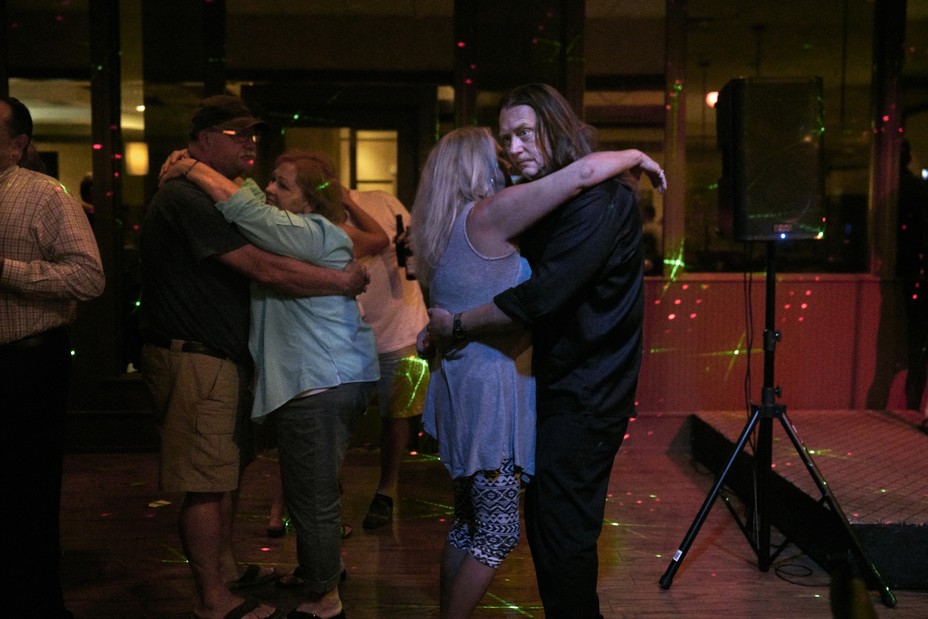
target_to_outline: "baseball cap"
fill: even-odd
[[[191,138],[196,139],[197,134],[201,131],[212,127],[221,126],[222,128],[239,130],[253,127],[262,128],[267,127],[267,123],[255,116],[239,98],[229,95],[214,95],[203,100],[193,115],[192,120]]]

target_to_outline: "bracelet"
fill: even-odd
[[[454,341],[459,342],[463,341],[467,339],[467,334],[462,322],[462,313],[458,313],[453,316],[452,331],[452,336]]]
[[[194,164],[184,173],[184,177],[187,178],[189,174],[192,170],[199,162],[199,160],[195,160]]]

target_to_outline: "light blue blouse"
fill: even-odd
[[[373,331],[361,318],[356,300],[344,296],[290,297],[253,282],[251,286],[251,324],[249,346],[257,367],[257,377],[252,419],[260,420],[294,397],[307,391],[334,387],[346,383],[375,381],[380,378]],[[296,214],[268,205],[263,191],[250,179],[228,200],[216,205],[227,221],[234,223],[249,241],[264,250],[330,268],[341,269],[353,258],[353,243],[343,230],[318,214]]]

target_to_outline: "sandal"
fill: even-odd
[[[246,598],[241,604],[232,609],[223,616],[223,619],[240,619],[248,615],[263,605],[261,601],[253,598]],[[273,613],[266,618],[269,619],[277,619],[283,616],[283,610],[279,609],[275,609]],[[192,619],[202,619],[195,612]]]
[[[391,497],[378,493],[374,497],[370,505],[368,512],[363,521],[363,525],[364,529],[376,529],[392,522],[393,518],[393,500]]]
[[[292,610],[286,617],[286,619],[323,619],[315,614],[297,610]],[[344,608],[339,614],[330,619],[345,619],[345,613]]]
[[[261,585],[276,580],[279,576],[278,572],[272,567],[269,572],[262,573],[262,569],[259,565],[253,564],[248,564],[243,572],[238,579],[225,583],[231,592]]]

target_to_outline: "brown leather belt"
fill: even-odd
[[[229,356],[202,343],[193,341],[171,340],[155,336],[146,336],[145,342],[161,348],[172,350],[178,350],[182,352],[205,355],[224,360],[233,361]]]

